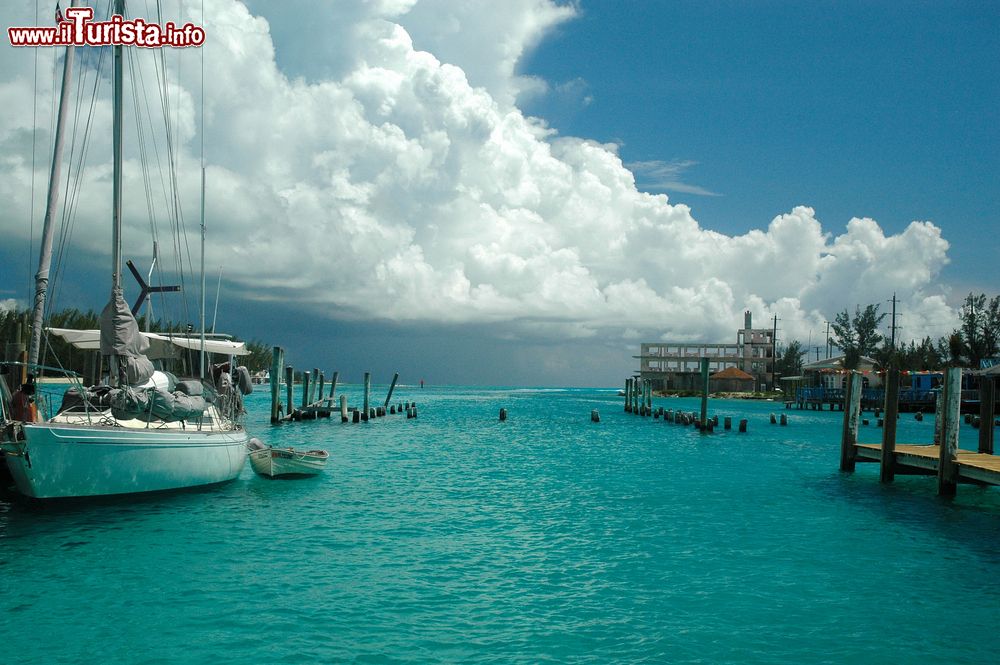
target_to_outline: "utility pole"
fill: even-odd
[[[830,335],[830,322],[826,320],[826,359],[829,359],[831,354]]]
[[[892,304],[892,313],[891,336],[891,340],[890,347],[892,351],[895,351],[896,335],[897,326],[896,325],[896,305],[897,301],[896,294],[894,291],[891,302]]]

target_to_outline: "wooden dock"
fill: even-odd
[[[894,458],[895,475],[937,475],[940,465],[941,446],[934,444],[896,444],[893,454]],[[1000,456],[959,449],[956,453],[955,463],[959,482],[967,482],[1000,485]],[[856,444],[856,461],[881,463],[882,444]]]
[[[862,444],[857,442],[858,423],[861,401],[861,376],[855,372],[850,376],[845,393],[840,470],[852,473],[856,462],[880,463],[880,481],[892,482],[895,475],[925,475],[938,476],[938,495],[953,496],[959,483],[986,485],[1000,485],[1000,456],[994,455],[994,379],[983,377],[981,385],[981,406],[978,451],[958,449],[962,393],[960,368],[948,368],[945,373],[944,387],[936,405],[934,442],[927,444],[896,444],[896,427],[899,408],[899,370],[890,370],[887,374],[885,397],[885,418],[881,444]]]

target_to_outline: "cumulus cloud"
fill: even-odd
[[[247,299],[307,302],[333,317],[496,324],[497,335],[539,338],[730,339],[748,307],[760,323],[777,314],[786,338],[806,339],[837,311],[899,294],[912,320],[955,321],[935,281],[947,258],[948,243],[931,222],[914,222],[901,233],[889,236],[871,219],[852,219],[841,229],[824,227],[813,208],[797,205],[757,230],[731,237],[701,227],[689,207],[637,188],[634,173],[674,178],[690,163],[623,165],[615,147],[561,135],[519,111],[516,99],[533,85],[516,75],[516,61],[554,26],[574,16],[575,7],[542,0],[461,5],[439,0],[308,4],[317,11],[298,43],[290,44],[291,18],[260,17],[235,0],[206,3],[205,141],[207,154],[209,265],[226,265],[226,279]],[[10,117],[0,131],[0,196],[13,204],[0,213],[0,234],[26,241],[24,191],[30,181],[31,56],[5,49],[0,98]],[[196,210],[200,183],[198,53],[190,50],[166,59],[182,196],[189,211]],[[109,139],[95,133],[78,205],[77,245],[102,254],[107,215]],[[127,253],[148,253],[146,198],[134,194],[126,201]],[[126,192],[144,192],[136,148],[129,148]],[[47,137],[50,91],[40,91],[38,134]],[[25,17],[29,2],[3,8],[6,25]],[[94,124],[110,116],[107,90],[101,89]],[[179,19],[200,22],[200,2],[189,1]],[[155,80],[153,54],[141,53],[145,74]],[[276,51],[270,19],[283,36]],[[36,165],[36,180],[44,182],[44,169]],[[322,55],[308,65],[303,53]],[[54,53],[41,55],[50,68]]]

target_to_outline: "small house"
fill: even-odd
[[[755,380],[754,376],[735,367],[729,367],[710,375],[709,380],[710,392],[753,392],[755,387]]]

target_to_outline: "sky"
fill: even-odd
[[[902,339],[944,336],[957,326],[957,307],[968,292],[1000,293],[996,270],[1000,200],[1000,5],[992,2],[781,2],[729,2],[372,0],[368,2],[163,0],[163,18],[205,26],[204,48],[130,54],[141,108],[168,108],[184,232],[175,241],[162,204],[166,144],[162,115],[139,132],[126,126],[125,255],[147,271],[155,233],[160,248],[159,283],[178,283],[179,266],[197,263],[202,147],[205,161],[209,319],[219,283],[218,329],[285,347],[292,365],[340,371],[351,382],[370,369],[376,380],[471,385],[616,386],[636,369],[640,341],[733,342],[747,309],[762,328],[778,317],[779,341],[822,346],[827,324],[839,311],[877,302],[885,312],[896,293]],[[14,49],[4,41],[0,57],[0,307],[29,302],[51,147],[54,88],[61,56],[55,49]],[[95,128],[89,135],[83,169],[73,168],[74,214],[54,295],[56,307],[100,308],[108,296],[110,132]],[[101,48],[82,54],[75,164],[83,153],[83,126],[109,127],[110,91]],[[197,277],[184,276],[184,296],[164,296],[154,311],[197,323]],[[15,0],[0,6],[3,27],[48,22],[49,4]],[[153,19],[156,3],[132,2],[129,14]]]

